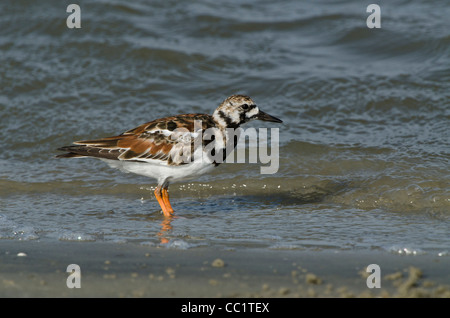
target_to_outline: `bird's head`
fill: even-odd
[[[245,123],[255,119],[272,122],[281,123],[283,122],[281,120],[262,111],[258,107],[250,97],[243,95],[232,95],[223,101],[213,114],[213,118],[220,127],[227,128],[236,128]]]

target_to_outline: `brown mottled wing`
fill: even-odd
[[[153,161],[165,162],[170,165],[180,165],[193,161],[194,145],[194,136],[191,134],[198,130],[204,130],[214,125],[211,116],[202,114],[188,114],[159,119],[146,123],[117,136],[103,138],[95,140],[87,140],[74,142],[74,145],[64,147],[57,149],[68,153],[56,156],[60,158],[81,157],[93,157],[116,160]]]

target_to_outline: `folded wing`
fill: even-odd
[[[120,135],[116,136],[92,140],[86,140],[74,142],[74,145],[64,147],[57,149],[67,153],[58,155],[59,158],[92,157],[114,160],[124,160],[143,161],[173,165],[179,165],[188,163],[193,160],[194,152],[195,139],[199,136],[199,130],[203,130],[209,127],[212,123],[209,115],[197,114],[189,114],[172,117],[167,117],[143,124]],[[199,122],[194,123],[195,119]]]

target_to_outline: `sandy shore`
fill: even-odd
[[[426,255],[406,256],[395,255],[387,252],[349,252],[278,250],[243,250],[227,251],[210,248],[200,248],[181,250],[126,244],[74,242],[57,242],[47,243],[35,241],[21,242],[0,240],[0,297],[235,297],[450,297],[450,257]],[[369,264],[379,264],[381,272],[380,279],[381,288],[368,288],[366,283],[369,273],[365,270]],[[70,273],[66,272],[68,264],[76,264],[81,267],[80,288],[68,288],[66,283]]]

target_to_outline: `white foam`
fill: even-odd
[[[415,248],[406,246],[402,246],[394,245],[395,246],[388,247],[387,250],[392,253],[400,255],[413,255],[411,256],[420,255],[426,254],[424,251],[418,248]]]
[[[33,226],[23,225],[19,224],[14,221],[10,220],[3,215],[0,215],[0,239],[14,239],[22,241],[34,240],[39,239],[39,234],[38,236],[37,231]]]
[[[169,242],[162,245],[163,246],[167,248],[179,249],[184,250],[200,246],[202,244],[195,244],[189,243],[183,240],[175,239],[177,240],[170,240]]]
[[[91,241],[96,241],[96,238],[92,235],[84,233],[78,232],[65,231],[61,231],[58,236],[58,240],[63,241],[84,241],[82,242]]]

